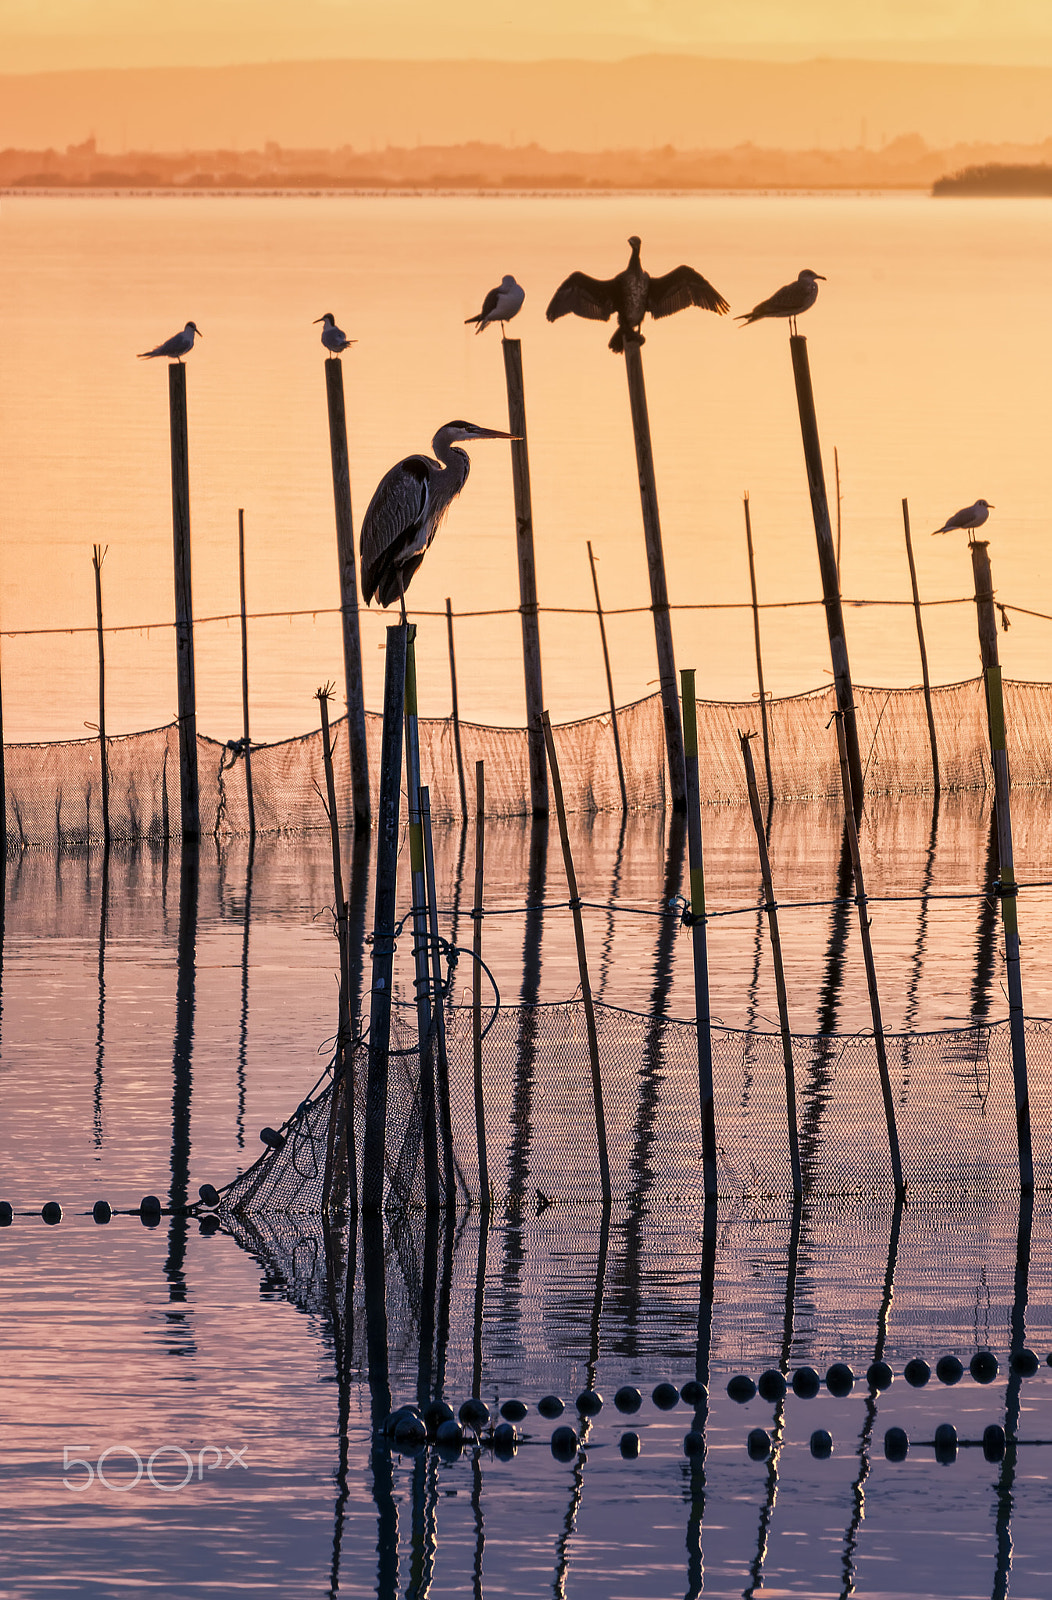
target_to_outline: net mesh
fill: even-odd
[[[103,831],[99,741],[89,740],[5,746],[8,846],[66,846],[102,841]],[[178,727],[172,726],[107,740],[111,837],[122,842],[180,832]],[[921,690],[855,688],[859,738],[868,794],[922,792],[932,787],[927,722]],[[828,726],[836,701],[832,688],[768,703],[773,779],[776,798],[839,797],[840,779],[835,738]],[[251,763],[257,830],[296,833],[325,825],[318,789],[324,787],[321,736],[320,731],[253,749]],[[979,679],[931,691],[943,789],[982,788],[992,784],[983,688]],[[610,713],[558,726],[555,735],[567,808],[573,811],[619,809],[621,803]],[[486,762],[486,812],[493,817],[530,814],[531,804],[526,730],[459,723],[470,810],[475,761]],[[708,804],[747,800],[737,729],[757,730],[761,719],[756,702],[698,702],[700,789]],[[1004,691],[1013,780],[1018,785],[1052,784],[1052,684],[1005,682]],[[630,808],[662,807],[668,798],[661,703],[656,695],[620,709],[617,718]],[[202,830],[216,834],[248,832],[246,768],[239,744],[197,737]],[[452,720],[420,719],[421,771],[431,790],[432,815],[439,821],[460,817],[460,794]],[[334,766],[341,826],[352,825],[352,780],[342,722],[335,722]],[[382,718],[368,713],[366,722],[374,814],[377,802]]]

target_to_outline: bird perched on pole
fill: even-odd
[[[493,288],[486,294],[480,314],[465,320],[465,324],[476,323],[475,333],[479,333],[493,322],[499,321],[502,325],[517,314],[524,302],[525,292],[512,275],[505,273],[499,286]]]
[[[138,359],[148,359],[163,357],[180,361],[193,348],[195,336],[203,336],[194,322],[188,321],[183,329],[153,349],[139,353]]]
[[[444,515],[467,481],[471,462],[465,451],[455,447],[455,441],[513,438],[509,433],[454,419],[439,429],[431,442],[437,460],[421,454],[406,457],[387,472],[378,485],[362,520],[360,542],[362,593],[367,604],[375,597],[383,608],[400,599],[402,620],[406,620],[405,591],[433,540]]]
[[[960,530],[967,530],[969,534],[969,544],[973,543],[972,533],[987,521],[990,510],[995,508],[984,499],[980,498],[973,504],[959,510],[946,520],[940,528],[933,531],[933,535]]]
[[[315,320],[315,325],[320,322],[323,326],[321,337],[321,341],[326,350],[333,356],[337,356],[346,349],[353,345],[358,341],[348,339],[344,332],[336,325],[335,319],[332,313],[326,313],[321,317]]]
[[[623,353],[626,341],[645,343],[639,329],[646,312],[655,318],[665,317],[693,305],[722,315],[730,309],[728,303],[705,278],[689,266],[681,265],[661,277],[652,277],[643,270],[640,260],[641,239],[633,235],[628,241],[632,255],[625,270],[610,280],[599,280],[581,272],[574,272],[558,287],[547,308],[547,320],[553,321],[568,313],[604,322],[617,313],[618,327],[608,345],[616,353]]]
[[[803,269],[799,274],[797,280],[780,288],[768,299],[755,306],[751,312],[736,318],[745,326],[759,320],[770,318],[788,318],[790,322],[790,333],[796,335],[796,317],[814,306],[818,292],[817,281],[826,281],[824,275],[816,273],[810,269]]]

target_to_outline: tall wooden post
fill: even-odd
[[[420,799],[420,767],[416,665],[415,660],[415,625],[409,623],[405,680],[405,732],[407,805],[412,894],[413,950],[415,977],[425,1195],[429,1209],[441,1204],[441,1181],[438,1163],[434,1044],[428,939],[426,872]]]
[[[383,1202],[388,1074],[397,889],[397,873],[407,637],[406,625],[387,627],[385,688],[378,818],[367,1087],[363,1152],[362,1211],[380,1213]]]
[[[515,506],[526,707],[532,814],[547,817],[549,808],[544,742],[541,732],[540,718],[544,707],[532,515],[525,400],[520,340],[502,338],[508,400],[514,502]]]
[[[348,1191],[353,1206],[357,1207],[357,1188],[355,1166],[353,1082],[347,1077],[353,1069],[350,1045],[349,977],[350,957],[347,907],[344,892],[339,831],[328,708],[333,685],[329,682],[316,692],[320,710],[323,760],[332,862],[336,928],[340,961],[340,978],[338,1002],[338,1033],[326,1164],[323,1188],[323,1211],[329,1208],[334,1180],[333,1159],[339,1118],[342,1109]]]
[[[704,1186],[706,1202],[717,1198],[717,1158],[714,1113],[714,1091],[711,1040],[711,1027],[707,949],[703,852],[694,669],[683,669],[681,673],[686,787],[691,926],[695,992],[701,1138]]]
[[[101,580],[101,568],[106,552],[98,545],[94,545],[92,558],[94,573],[97,626],[98,656],[99,712],[98,716],[100,771],[104,849],[109,851],[111,840],[109,801],[109,781],[105,713],[105,660]]]
[[[462,821],[466,822],[468,815],[466,788],[460,727],[458,693],[454,644],[453,617],[450,597],[445,599],[451,692],[451,714]]]
[[[175,604],[175,622],[180,770],[181,827],[183,839],[197,839],[200,835],[192,594],[186,379],[186,366],[178,361],[168,365],[169,389]]]
[[[864,797],[863,776],[840,590],[839,571],[832,534],[813,392],[805,336],[791,334],[790,344],[804,452],[816,537],[838,712],[842,714],[856,818],[861,815]]]
[[[934,794],[938,797],[941,791],[937,741],[920,601],[911,535],[908,501],[904,496],[902,504],[905,540],[911,582],[922,674],[923,688],[931,754]]]
[[[342,362],[336,357],[330,357],[324,362],[335,512],[347,712],[347,732],[355,828],[368,828],[371,810],[358,607],[358,592],[350,486],[348,445],[345,412]]]
[[[243,734],[243,758],[245,770],[246,795],[250,838],[254,839],[256,831],[251,763],[251,747],[249,713],[248,648],[244,550],[244,511],[240,508],[238,513],[239,529],[239,576],[242,678]]]
[[[3,733],[3,709],[2,672],[0,672],[0,829],[2,829],[2,860],[0,866],[3,875],[0,879],[0,905],[2,905],[6,886],[7,831],[6,800],[6,766]]]
[[[438,1117],[442,1142],[445,1201],[447,1209],[456,1205],[456,1184],[451,1099],[442,992],[441,959],[429,790],[428,785],[421,785],[419,795],[424,851],[431,974],[431,994]]]
[[[616,702],[614,692],[603,610],[601,604],[594,556],[590,539],[587,546],[599,625],[611,720],[611,725],[623,812],[628,812],[628,802],[618,724]]]
[[[487,1218],[492,1202],[488,1165],[483,1090],[481,1001],[482,979],[482,932],[484,885],[485,800],[484,761],[476,761],[475,871],[473,911],[473,958],[472,1007],[473,1081],[480,1194],[480,1205]]]
[[[763,673],[757,590],[749,497],[747,492],[743,499],[747,542],[758,688],[767,789],[768,808],[772,805],[774,798],[767,705],[767,701]]]
[[[1010,783],[1001,672],[999,661],[991,566],[986,541],[973,541],[971,547],[980,647],[986,690],[986,699],[995,789],[995,814],[999,863],[999,894],[1005,940],[1006,971],[1021,1188],[1025,1194],[1033,1190],[1034,1178],[1025,1030],[1020,964],[1020,946],[1010,800]]]
[[[626,339],[624,353],[635,445],[651,596],[671,793],[674,809],[684,811],[687,806],[683,740],[678,689],[649,420],[640,348],[638,341]]]

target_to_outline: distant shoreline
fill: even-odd
[[[240,199],[383,198],[472,198],[509,201],[546,198],[603,199],[619,196],[682,198],[751,196],[808,196],[832,198],[898,196],[932,197],[929,185],[891,186],[780,186],[776,185],[691,187],[541,187],[532,188],[403,185],[370,186],[210,187],[166,186],[36,185],[32,186],[0,186],[0,199],[141,198],[173,199],[186,198]]]

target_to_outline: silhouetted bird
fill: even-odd
[[[648,311],[653,318],[665,317],[693,305],[723,315],[730,306],[706,279],[689,266],[681,265],[663,276],[651,278],[642,268],[640,261],[640,238],[633,236],[628,240],[632,253],[627,268],[611,280],[598,280],[582,272],[573,272],[556,290],[545,314],[550,322],[568,313],[604,322],[617,313],[618,327],[608,346],[615,353],[623,352],[626,340],[641,344],[644,340],[639,330],[644,316]]]
[[[139,359],[148,359],[162,357],[180,360],[193,348],[195,335],[202,336],[195,323],[190,320],[183,329],[158,346],[151,350],[139,353]]]
[[[963,529],[969,531],[969,543],[973,542],[971,538],[972,531],[982,526],[987,521],[990,510],[995,508],[984,499],[980,498],[973,505],[960,509],[954,514],[938,529],[933,531],[934,535]]]
[[[525,292],[511,274],[506,274],[498,287],[491,289],[485,297],[481,311],[478,315],[465,319],[465,325],[472,323],[476,324],[476,335],[493,322],[499,321],[502,325],[516,315],[524,302]]]
[[[809,269],[803,269],[795,282],[784,286],[768,299],[759,304],[749,313],[737,318],[745,327],[753,322],[769,318],[789,318],[791,334],[796,334],[796,317],[811,308],[817,299],[819,280],[825,281],[824,275],[818,274]]]
[[[344,332],[336,325],[333,313],[326,313],[321,317],[315,320],[315,326],[320,321],[323,325],[321,340],[323,345],[333,356],[337,356],[358,341],[347,338]]]
[[[400,598],[403,622],[405,618],[405,591],[436,534],[441,519],[466,482],[471,467],[467,453],[454,447],[454,442],[513,437],[508,433],[457,420],[446,423],[434,436],[432,446],[438,461],[423,455],[410,455],[391,468],[376,488],[362,521],[360,542],[362,595],[368,604],[374,596],[384,608]]]

